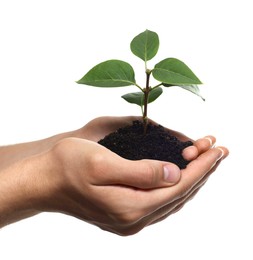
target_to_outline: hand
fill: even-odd
[[[4,167],[0,168],[0,227],[27,217],[46,211],[63,212],[93,224],[105,230],[122,235],[128,235],[136,233],[148,225],[158,222],[181,208],[187,201],[193,197],[206,181],[209,176],[218,166],[221,160],[228,156],[228,151],[225,147],[211,148],[215,142],[215,138],[211,136],[194,141],[194,145],[186,148],[183,152],[185,159],[192,160],[185,170],[180,171],[176,165],[166,162],[152,160],[130,161],[122,158],[95,142],[102,138],[107,134],[126,124],[131,124],[136,117],[115,118],[111,117],[101,117],[93,120],[79,130],[67,133],[60,134],[53,137],[38,141],[1,148],[1,158],[9,159]],[[180,133],[174,132],[180,140],[189,140],[189,138]],[[71,136],[82,138],[67,138]]]
[[[171,182],[166,181],[167,174],[166,167],[172,174],[179,173],[178,167],[170,163],[151,160],[131,161],[122,158],[96,143],[87,140],[76,138],[68,138],[61,141],[38,161],[42,162],[47,158],[46,164],[53,167],[45,173],[41,181],[37,176],[37,181],[48,184],[43,187],[37,208],[41,211],[53,211],[65,213],[95,225],[105,230],[121,235],[131,235],[141,230],[146,226],[157,222],[182,208],[185,203],[194,196],[204,184],[209,176],[218,166],[221,161],[228,155],[228,151],[225,147],[211,148],[210,140],[215,141],[214,137],[209,136],[195,142],[194,147],[201,152],[181,173],[181,179],[177,184],[171,187]]]

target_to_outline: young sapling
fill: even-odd
[[[144,126],[144,134],[146,132],[148,121],[148,104],[156,100],[163,92],[162,86],[168,88],[168,87],[177,86],[189,91],[199,96],[204,100],[200,93],[198,86],[201,82],[198,78],[187,65],[178,59],[174,58],[167,58],[159,62],[151,69],[148,68],[147,63],[150,60],[157,54],[159,47],[159,38],[157,33],[149,30],[146,30],[135,37],[130,44],[130,48],[132,53],[144,61],[146,78],[146,82],[145,86],[141,86],[136,82],[134,68],[128,63],[121,60],[107,60],[95,66],[82,77],[77,83],[98,87],[122,87],[134,85],[140,90],[138,92],[130,93],[123,95],[122,98],[128,102],[137,105],[141,107],[142,115]],[[151,75],[158,83],[154,86],[150,86],[150,79]]]

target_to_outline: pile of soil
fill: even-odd
[[[146,134],[144,134],[144,127],[142,122],[138,121],[134,121],[132,125],[120,128],[115,132],[111,133],[104,138],[97,142],[102,145],[124,158],[132,160],[148,159],[152,159],[171,162],[177,165],[180,169],[184,169],[189,162],[182,157],[182,150],[187,147],[193,144],[191,141],[182,142],[174,136],[170,134],[170,132],[160,125],[148,124]]]

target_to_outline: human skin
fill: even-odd
[[[226,147],[213,147],[216,139],[211,135],[193,142],[193,146],[186,148],[183,152],[183,156],[190,161],[186,169],[181,170],[175,165],[171,163],[152,160],[131,161],[123,158],[110,151],[96,142],[119,127],[124,126],[139,118],[135,117],[103,117],[94,119],[78,130],[60,134],[43,140],[3,147],[0,147],[0,227],[43,212],[59,212],[70,215],[97,226],[105,230],[121,235],[131,235],[137,233],[145,227],[160,221],[179,210],[187,201],[191,199],[204,184],[212,172],[214,172],[220,163],[229,154]],[[173,132],[181,140],[191,139],[178,132]]]

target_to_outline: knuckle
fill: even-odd
[[[70,138],[66,138],[59,141],[59,142],[55,144],[51,151],[53,155],[54,156],[58,159],[62,161],[62,160],[66,159],[67,154],[68,156],[68,151],[70,151],[72,146],[73,146],[74,139]]]
[[[155,167],[152,163],[148,163],[146,164],[145,173],[145,180],[144,180],[146,184],[147,187],[154,187],[158,185],[159,183],[160,177],[159,179],[159,174]]]
[[[128,226],[134,224],[132,223],[136,223],[139,220],[140,216],[140,214],[136,212],[126,212],[128,213],[124,213],[117,216],[117,221],[120,225],[124,226]]]
[[[87,164],[87,168],[89,171],[90,176],[93,176],[95,183],[97,180],[101,180],[107,177],[109,177],[104,173],[109,172],[110,172],[110,163],[108,162],[108,158],[105,157],[103,153],[95,152],[89,157],[89,161]]]

